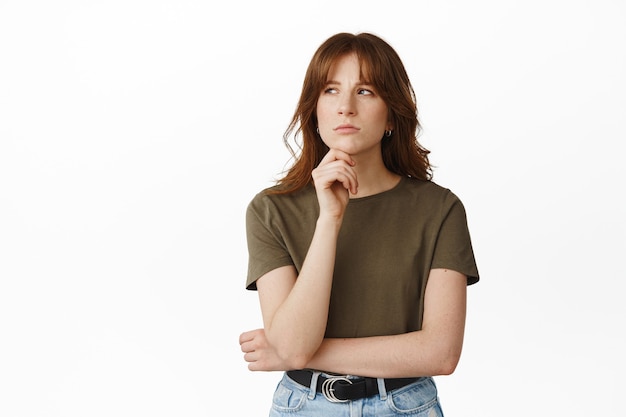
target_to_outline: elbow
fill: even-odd
[[[438,364],[437,368],[435,371],[435,375],[451,375],[455,371],[460,360],[461,352],[460,351],[456,352],[449,352],[441,356],[437,362]]]
[[[434,338],[435,343],[430,344],[426,351],[430,353],[424,357],[429,365],[427,371],[431,376],[446,375],[450,375],[454,373],[460,360],[462,349],[462,342],[455,340],[450,340],[437,334]]]
[[[305,369],[313,357],[315,352],[300,346],[296,346],[292,343],[284,343],[275,346],[275,353],[286,370]]]
[[[302,369],[306,368],[315,355],[321,344],[323,339],[317,340],[310,338],[297,337],[293,335],[275,334],[268,334],[268,341],[273,353],[274,358],[278,359],[283,369],[288,370]]]
[[[287,351],[278,352],[278,355],[285,368],[289,370],[303,369],[306,368],[312,357],[312,355],[305,354],[297,352]]]
[[[306,368],[311,358],[310,356],[300,355],[296,355],[288,359],[287,364],[289,369],[293,370],[302,369]]]
[[[430,376],[443,375],[441,376],[450,375],[454,373],[460,360],[462,351],[463,341],[462,337],[451,337],[445,333],[438,332],[428,333],[428,342],[426,350],[429,354],[425,357],[430,365]]]
[[[443,361],[440,365],[438,372],[439,375],[451,375],[455,371],[459,361],[459,360],[458,356],[455,360],[453,357]]]

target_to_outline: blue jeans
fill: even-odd
[[[292,380],[285,374],[275,390],[273,401],[269,416],[276,417],[318,416],[323,417],[367,417],[371,416],[382,417],[402,416],[425,417],[443,417],[437,394],[437,388],[432,378],[424,377],[406,386],[387,392],[382,379],[378,379],[379,394],[371,397],[340,403],[334,403],[327,400],[323,394],[317,392],[309,387],[305,387]],[[310,385],[315,388],[317,381],[317,377],[315,374]]]

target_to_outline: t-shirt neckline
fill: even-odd
[[[392,188],[382,191],[378,193],[362,197],[352,198],[349,199],[349,204],[357,203],[379,198],[383,197],[395,191],[400,188],[401,184],[402,184],[406,181],[406,177],[401,176],[399,181]]]

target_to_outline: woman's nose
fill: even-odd
[[[353,115],[356,113],[355,98],[351,95],[343,95],[340,100],[338,110],[339,115]]]

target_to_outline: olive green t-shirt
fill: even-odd
[[[468,285],[475,283],[479,278],[468,229],[465,210],[460,200],[451,191],[432,182],[403,177],[394,188],[378,194],[349,200],[338,238],[328,321],[325,337],[361,337],[399,334],[421,329],[425,289],[429,272],[432,268],[446,268],[460,272],[468,277]],[[246,289],[256,290],[256,280],[268,272],[281,266],[292,265],[300,272],[311,241],[320,211],[314,187],[310,186],[298,192],[284,195],[271,195],[261,192],[254,197],[247,208],[246,221],[249,260]]]

